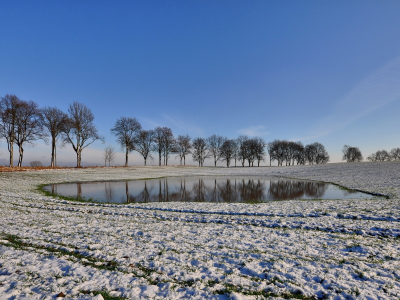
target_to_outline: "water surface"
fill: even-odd
[[[138,203],[161,202],[191,202],[254,203],[275,200],[316,199],[352,199],[356,198],[365,199],[372,198],[376,196],[356,191],[342,189],[336,185],[313,181],[251,176],[244,177],[210,176],[194,176],[192,177],[172,177],[155,179],[122,181],[92,182],[56,184],[45,186],[44,190],[63,196],[73,197],[80,200],[87,200],[106,203]]]

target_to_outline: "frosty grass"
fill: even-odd
[[[347,164],[347,163],[310,166],[243,168],[145,167],[56,170],[4,173],[0,173],[0,299],[256,299],[356,299],[400,299],[400,203],[400,163],[396,162]],[[348,188],[389,195],[391,199],[345,200],[278,201],[261,204],[163,203],[122,205],[94,204],[60,200],[45,196],[36,190],[38,185],[47,183],[149,178],[192,175],[264,175],[317,180],[336,183]]]

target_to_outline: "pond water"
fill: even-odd
[[[376,196],[356,191],[342,189],[335,185],[321,182],[267,177],[254,177],[199,176],[195,177],[173,177],[143,180],[93,182],[56,184],[45,186],[43,189],[57,195],[72,197],[80,200],[84,200],[107,203],[139,203],[162,202],[204,202],[227,203],[255,203],[276,200],[315,199],[345,199],[353,198],[367,199],[372,198]]]

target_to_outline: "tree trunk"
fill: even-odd
[[[218,160],[214,160],[215,166],[216,168],[217,161]]]
[[[185,164],[185,156],[183,156],[184,160],[184,166]]]
[[[54,168],[55,166],[55,141],[56,143],[55,138],[52,138],[52,147],[51,162],[51,167]]]
[[[13,165],[13,141],[12,143],[11,141],[9,150],[10,154],[10,166],[12,169]]]
[[[128,167],[128,153],[129,155],[128,147],[126,147],[126,152],[125,163],[125,167]]]
[[[148,165],[147,164],[147,159],[145,157],[144,162],[144,166]]]
[[[81,156],[80,158],[81,154],[79,151],[76,152],[77,156],[77,168],[80,168],[81,166]]]
[[[23,152],[24,151],[22,147],[23,146],[19,146],[19,156],[18,167],[21,167],[22,166]]]
[[[159,166],[161,166],[161,160],[162,154],[161,153],[161,149],[159,149]]]

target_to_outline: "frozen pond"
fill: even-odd
[[[140,180],[73,183],[56,184],[45,186],[43,189],[57,195],[72,197],[77,199],[108,203],[139,203],[162,202],[201,202],[224,203],[256,203],[274,200],[315,199],[370,199],[376,196],[352,190],[343,189],[335,185],[322,182],[269,177],[245,176],[247,177],[231,176],[195,176],[191,177],[174,177]]]

